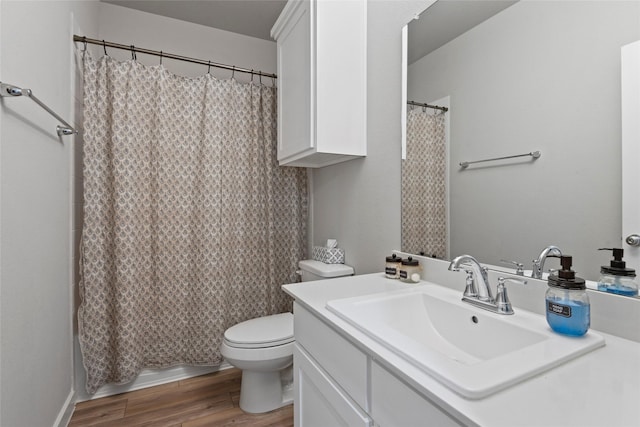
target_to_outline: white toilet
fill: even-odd
[[[221,348],[221,353],[228,363],[242,370],[241,392],[239,405],[242,410],[249,413],[261,413],[273,410],[291,403],[293,399],[292,372],[294,338],[293,329],[293,316],[290,312],[252,319],[242,322],[226,330]],[[342,264],[327,264],[313,260],[303,260],[298,263],[303,282],[353,275],[354,271],[352,267]]]

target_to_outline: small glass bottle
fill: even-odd
[[[385,270],[385,277],[393,279],[398,279],[400,276],[400,270],[402,259],[395,254],[386,257]]]
[[[613,251],[614,259],[610,261],[610,266],[601,266],[601,275],[597,285],[598,290],[625,296],[634,296],[638,295],[638,283],[635,281],[636,275],[635,269],[626,268],[626,263],[622,260],[624,253],[623,249],[617,248],[602,248],[598,250],[609,250]]]
[[[420,281],[421,277],[420,278],[421,267],[418,260],[414,260],[410,255],[407,259],[402,259],[401,266],[399,272],[399,276],[401,281],[412,283],[416,283]]]
[[[562,269],[551,274],[548,279],[549,287],[545,294],[546,304],[546,318],[549,325],[553,330],[559,333],[572,336],[582,336],[587,332],[590,326],[590,304],[584,279],[575,276],[575,272],[571,270],[572,257],[564,254],[561,258]]]

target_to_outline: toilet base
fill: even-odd
[[[263,372],[257,371],[243,370],[242,375],[241,390],[239,406],[244,412],[251,413],[262,413],[271,411],[287,405],[293,402],[292,366],[290,366],[280,371]]]

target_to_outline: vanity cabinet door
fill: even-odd
[[[363,411],[348,397],[342,391],[331,379],[297,343],[294,349],[294,391],[295,395],[294,414],[294,423],[296,427],[325,427],[329,426],[360,427],[367,427],[371,425],[371,421]]]
[[[367,391],[368,363],[368,356],[360,350],[300,304],[294,303],[294,329],[296,343],[313,357],[313,358],[332,379],[336,383],[361,407],[366,410],[368,409]]]
[[[378,427],[406,426],[437,427],[458,427],[464,425],[450,416],[425,397],[418,393],[408,385],[390,373],[375,361],[372,365],[371,376],[372,399],[371,408],[371,415]]]

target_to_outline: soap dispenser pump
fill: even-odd
[[[556,332],[567,335],[576,336],[582,336],[587,332],[590,326],[590,304],[586,289],[586,284],[584,279],[575,276],[575,272],[571,268],[573,258],[569,255],[562,255],[560,261],[562,269],[551,274],[548,279],[549,287],[545,295],[546,303],[546,318],[549,325]]]
[[[622,259],[624,255],[623,249],[617,248],[601,248],[598,250],[608,250],[613,251],[613,255],[614,259],[610,261],[610,266],[601,266],[601,275],[597,285],[598,290],[625,296],[634,296],[638,295],[638,285],[635,280],[636,274],[635,270],[626,267],[626,262]]]

